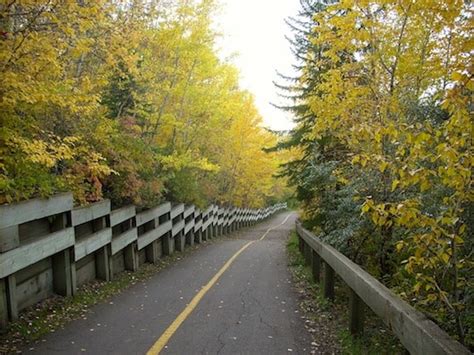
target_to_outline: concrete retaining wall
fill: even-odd
[[[279,204],[260,210],[221,208],[213,204],[203,211],[191,205],[164,203],[156,207],[138,212],[135,206],[127,206],[111,211],[110,201],[106,200],[83,207],[73,208],[73,198],[70,192],[45,199],[34,199],[15,204],[0,206],[0,329],[4,328],[8,322],[18,317],[18,312],[54,294],[72,296],[80,286],[95,279],[111,280],[124,270],[135,271],[146,262],[154,263],[163,255],[168,255],[192,245],[263,219],[279,210],[286,208],[286,204]]]

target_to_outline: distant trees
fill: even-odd
[[[73,190],[77,203],[85,203],[109,197],[115,205],[133,203],[148,206],[166,198],[203,205],[213,202],[259,207],[276,196],[273,175],[277,168],[277,154],[264,154],[261,149],[276,142],[276,137],[263,129],[251,95],[238,88],[238,74],[235,68],[219,59],[214,48],[215,35],[210,25],[215,4],[212,0],[194,1],[174,0],[165,2],[144,0],[52,1],[8,1],[0,5],[0,102],[1,118],[0,203],[16,201],[38,195],[47,195],[60,190]]]
[[[305,223],[327,241],[344,251],[408,300],[424,310],[463,342],[474,346],[473,305],[473,178],[473,151],[472,92],[473,88],[471,47],[472,35],[472,7],[465,1],[317,1],[305,0],[299,17],[289,20],[296,36],[292,43],[299,71],[298,78],[284,78],[278,85],[291,100],[287,108],[297,116],[297,125],[286,141],[276,147],[281,149],[291,147],[301,150],[301,155],[286,164],[286,174],[295,186],[303,207]]]

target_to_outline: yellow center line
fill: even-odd
[[[255,242],[255,240],[247,243],[234,254],[212,278],[194,297],[191,301],[164,332],[160,337],[146,353],[148,355],[154,355],[159,354],[180,326],[183,323],[196,307],[204,296],[214,285],[222,275],[242,252]],[[259,240],[263,240],[270,231],[286,222],[291,215],[290,213],[283,222],[276,226],[269,228]]]
[[[278,225],[272,227],[267,230],[264,234],[259,240],[263,240],[267,235],[270,231],[286,223],[289,218],[292,214],[291,212],[284,220],[283,222]]]

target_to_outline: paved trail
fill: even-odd
[[[52,334],[28,353],[55,354],[145,354],[161,340],[163,354],[264,354],[309,353],[310,338],[298,313],[297,296],[290,283],[285,246],[288,234],[294,227],[295,214],[282,213],[258,225],[239,231],[231,238],[227,238],[199,249],[184,259],[170,266],[145,282],[136,285],[104,304],[95,306],[85,320],[77,320],[70,323],[63,329]],[[240,253],[201,299],[193,310],[176,329],[172,329],[169,339],[163,334],[186,308],[199,292],[248,241],[255,241]],[[260,238],[267,232],[265,239]]]

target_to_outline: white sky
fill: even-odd
[[[293,125],[289,114],[271,106],[270,102],[278,104],[282,103],[272,82],[277,79],[276,70],[287,75],[292,74],[291,65],[294,61],[290,49],[290,45],[284,36],[291,35],[291,31],[285,23],[284,19],[297,13],[300,5],[298,0],[220,0],[221,9],[216,20],[216,27],[224,36],[217,44],[221,49],[221,55],[225,58],[237,52],[237,56],[230,61],[238,67],[241,73],[240,83],[242,88],[246,89],[254,94],[257,107],[263,118],[265,126],[275,130],[289,130]]]

